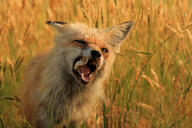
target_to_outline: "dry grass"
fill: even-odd
[[[91,118],[88,124],[83,124],[82,127],[111,127],[115,128],[126,127],[136,128],[160,127],[158,128],[167,127],[185,128],[192,127],[192,88],[192,49],[192,4],[191,0],[86,0],[16,0],[0,0],[0,80],[0,127],[5,128],[15,128],[30,127],[26,121],[22,119],[18,110],[19,106],[19,102],[15,95],[19,95],[19,91],[22,85],[22,73],[30,59],[38,53],[53,45],[53,39],[54,31],[45,24],[46,20],[59,20],[69,22],[82,22],[99,28],[111,26],[129,20],[133,20],[135,24],[133,29],[123,46],[112,71],[110,79],[105,85],[107,101],[102,106],[102,110],[98,109],[96,115]]]

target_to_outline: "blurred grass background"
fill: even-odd
[[[48,20],[56,20],[70,22],[82,22],[94,27],[100,28],[107,27],[118,24],[125,21],[134,20],[134,26],[129,36],[125,41],[121,49],[121,53],[117,55],[117,58],[109,80],[105,83],[106,97],[106,101],[102,106],[102,110],[98,109],[97,113],[92,116],[82,127],[127,128],[192,128],[192,122],[192,52],[192,0],[40,0],[0,0],[0,128],[19,128],[30,127],[26,121],[21,116],[18,110],[19,106],[19,102],[16,96],[19,95],[19,91],[22,86],[22,78],[23,72],[27,64],[33,56],[53,45],[54,30],[44,23]]]

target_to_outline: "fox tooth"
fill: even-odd
[[[79,68],[78,67],[82,66],[86,64],[87,64],[88,60],[87,58],[83,57],[82,56],[81,60],[77,61],[74,67],[75,70]]]
[[[88,59],[86,57],[82,57],[81,60],[84,61],[85,65],[88,61]]]
[[[77,68],[84,65],[84,61],[80,60],[78,61],[77,61],[74,67],[74,69],[79,69]]]
[[[79,68],[78,70],[77,70],[80,75],[81,73],[80,69]]]

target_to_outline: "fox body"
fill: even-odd
[[[34,58],[28,66],[24,75],[21,103],[22,109],[26,118],[34,128],[46,128],[50,126],[54,126],[58,124],[62,124],[66,126],[78,127],[81,122],[87,119],[95,104],[98,98],[103,98],[103,88],[102,86],[109,73],[115,57],[115,53],[119,52],[120,46],[130,30],[132,23],[131,21],[114,26],[110,28],[102,29],[90,28],[83,24],[78,23],[70,24],[63,22],[48,21],[47,24],[53,26],[57,31],[55,38],[55,45],[51,50]]]

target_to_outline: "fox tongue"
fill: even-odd
[[[81,66],[83,67],[80,67],[80,71],[81,77],[84,81],[88,82],[90,77],[89,76],[91,72],[89,67],[85,66]]]

